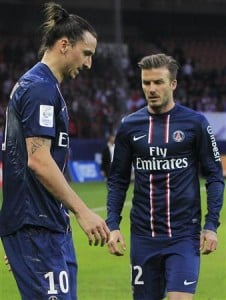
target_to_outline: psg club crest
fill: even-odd
[[[172,136],[174,141],[177,142],[182,142],[184,140],[185,136],[184,132],[183,132],[179,130],[178,130],[174,132]]]

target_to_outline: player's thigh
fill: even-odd
[[[177,242],[172,246],[167,249],[167,253],[165,262],[166,272],[166,280],[167,292],[181,292],[190,294],[194,294],[197,286],[199,274],[200,264],[199,238],[191,238],[193,237],[183,239]]]
[[[26,227],[12,235],[3,238],[3,244],[10,263],[23,300],[38,299],[57,299],[72,300],[76,299],[76,278],[77,266],[73,248],[72,246],[71,238],[68,234],[58,233],[54,233],[48,230],[42,228],[26,226]],[[65,247],[69,253],[65,257]],[[70,293],[72,289],[73,294]]]
[[[68,271],[69,284],[69,288],[71,297],[70,299],[72,300],[76,299],[75,295],[77,295],[77,267],[78,269],[77,262],[76,254],[75,252],[73,243],[72,234],[70,233],[69,232],[66,236],[67,242],[64,243],[62,247],[63,256],[66,262]]]
[[[155,246],[151,245],[150,240],[145,239],[133,235],[131,238],[131,280],[134,300],[159,300],[164,298],[165,292],[165,288],[164,267],[162,263],[162,260],[159,254],[159,250]]]
[[[169,292],[167,296],[168,296],[167,299],[170,300],[192,300],[193,298],[193,294],[188,293],[176,292]]]

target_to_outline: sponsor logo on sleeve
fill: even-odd
[[[221,161],[220,153],[217,145],[215,137],[213,133],[212,127],[210,125],[208,126],[207,127],[207,131],[209,135],[212,147],[212,149],[215,161]]]
[[[53,127],[54,113],[54,107],[49,105],[40,105],[39,122],[40,126],[47,127]]]

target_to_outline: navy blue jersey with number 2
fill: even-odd
[[[208,211],[206,215],[204,228],[216,231],[219,224],[219,213],[222,206],[224,184],[219,151],[210,125],[203,115],[180,105],[176,104],[173,109],[166,113],[157,115],[148,113],[147,106],[123,119],[116,136],[114,156],[109,181],[109,188],[107,205],[108,213],[107,222],[111,230],[118,229],[121,219],[121,213],[130,180],[131,169],[133,166],[135,179],[131,213],[131,229],[134,233],[155,238],[191,235],[199,233],[201,228],[201,207],[199,177],[201,173],[206,180]]]

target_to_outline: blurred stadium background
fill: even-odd
[[[99,171],[102,150],[106,142],[108,135],[116,130],[120,120],[124,115],[134,111],[145,105],[140,83],[140,75],[137,65],[138,60],[145,55],[160,52],[164,52],[175,57],[179,60],[181,67],[178,78],[178,87],[175,94],[176,101],[205,114],[213,127],[221,153],[226,176],[226,0],[80,0],[54,1],[61,4],[69,11],[80,15],[87,19],[97,30],[99,37],[99,42],[91,70],[81,75],[75,80],[69,80],[62,84],[62,92],[68,104],[70,119],[71,160],[68,170],[69,180],[78,182],[103,180]],[[0,0],[0,143],[2,136],[4,114],[11,88],[22,73],[36,63],[40,37],[39,27],[42,21],[41,8],[46,1],[14,0]],[[223,263],[218,265],[223,268],[217,276],[221,281],[226,268],[223,248],[216,260]],[[225,291],[221,288],[223,297],[203,296],[198,300],[226,300]],[[0,151],[0,185],[1,183],[1,149]],[[208,270],[208,279],[212,270],[211,263]],[[217,279],[214,284],[216,289],[218,283]],[[118,297],[112,299],[126,300]],[[93,299],[107,299],[98,297]]]
[[[140,58],[145,55],[162,51],[174,56],[179,60],[181,67],[178,79],[179,84],[175,94],[176,101],[206,114],[214,128],[222,155],[226,154],[226,4],[226,0],[97,0],[93,1],[89,0],[78,1],[76,0],[56,1],[72,12],[79,14],[88,19],[95,27],[99,35],[99,42],[92,69],[75,80],[67,81],[62,84],[62,92],[68,104],[70,116],[71,155],[72,161],[95,161],[99,165],[101,158],[101,151],[109,134],[115,131],[122,116],[136,110],[145,104],[140,83],[140,76],[137,63]],[[11,88],[20,75],[37,61],[37,52],[40,41],[40,35],[39,28],[42,21],[41,8],[46,1],[12,0],[0,0],[0,132],[2,132],[3,117]],[[225,165],[225,156],[223,160]]]

